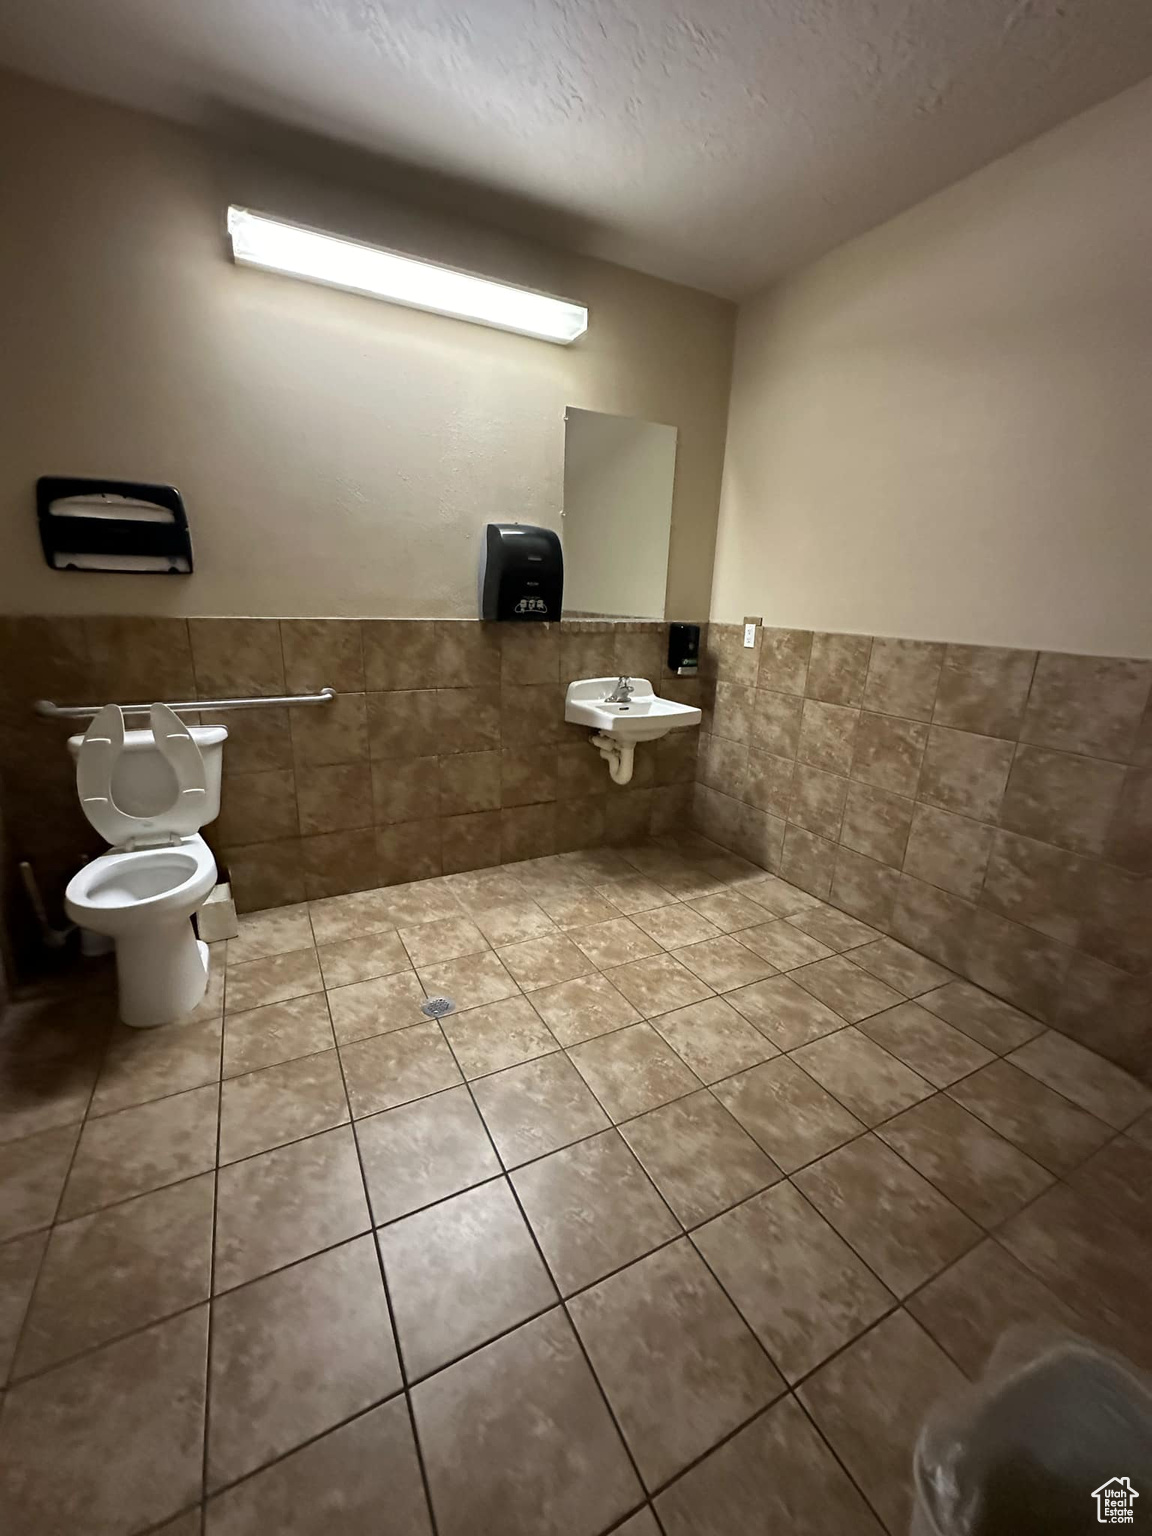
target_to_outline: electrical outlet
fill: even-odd
[[[756,624],[747,622],[744,626],[744,637],[743,642],[744,648],[753,648],[755,644]]]

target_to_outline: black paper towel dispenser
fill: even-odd
[[[563,558],[559,537],[554,531],[541,527],[511,523],[487,524],[480,571],[481,618],[488,620],[534,621],[560,621],[563,593]]]

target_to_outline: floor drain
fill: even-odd
[[[422,1006],[422,1012],[426,1015],[433,1018],[439,1017],[454,1011],[456,1005],[450,998],[439,996],[429,998]]]

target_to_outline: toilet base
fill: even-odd
[[[120,1017],[123,1024],[136,1028],[149,1028],[171,1023],[191,1012],[202,1001],[207,989],[209,963],[208,946],[197,939],[189,916],[170,923],[149,925],[141,934],[116,937],[116,954]]]

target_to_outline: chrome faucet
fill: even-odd
[[[606,696],[604,702],[624,704],[630,703],[634,689],[629,677],[621,675],[618,680],[616,687]]]

